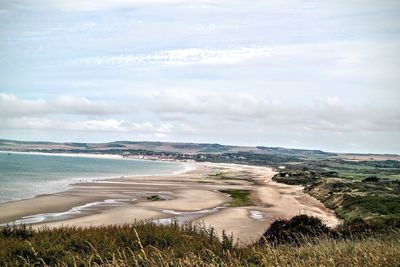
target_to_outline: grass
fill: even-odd
[[[209,250],[215,253],[222,253],[224,249],[233,248],[232,243],[220,242],[212,230],[193,226],[179,226],[175,224],[162,226],[151,223],[143,223],[139,222],[132,225],[84,228],[61,228],[53,230],[45,229],[36,232],[30,229],[18,228],[3,228],[0,237],[0,264],[6,264],[12,266],[34,265],[73,266],[73,265],[84,266],[108,264],[127,266],[136,266],[140,265],[153,266],[168,266],[169,259],[174,259],[175,263],[184,262],[190,259],[187,255],[193,256],[193,262],[200,261],[207,263]]]
[[[229,180],[236,180],[244,181],[248,182],[252,184],[256,184],[256,182],[250,178],[248,176],[246,173],[240,173],[222,172],[217,172],[219,173],[211,174],[210,173],[209,177],[214,179]]]
[[[166,199],[164,198],[159,195],[152,195],[150,196],[149,196],[145,199],[152,201],[161,201]]]
[[[396,181],[360,182],[348,181],[340,179],[324,179],[315,184],[310,185],[305,188],[305,192],[318,199],[327,207],[335,211],[338,216],[343,219],[346,224],[356,219],[360,219],[364,221],[373,228],[400,227],[400,183]]]
[[[268,266],[358,266],[398,266],[400,241],[395,239],[400,235],[397,233],[392,235],[376,236],[351,240],[352,239],[340,241],[329,239],[325,239],[316,244],[307,243],[297,247],[287,245],[276,248],[268,248],[264,249],[264,262],[268,262]],[[268,256],[272,258],[267,259]]]
[[[382,179],[399,179],[400,173],[400,162],[388,160],[384,161],[362,161],[354,162],[337,159],[311,159],[303,161],[299,164],[290,164],[289,162],[284,164],[288,169],[289,172],[302,172],[307,174],[307,170],[312,170],[316,172],[318,176],[324,177],[323,172],[333,172],[337,173],[337,177],[345,178],[351,180],[362,180],[369,176],[376,176]]]
[[[376,176],[380,178],[391,179],[396,179],[396,176],[400,174],[400,164],[396,162],[390,161],[385,161],[379,162],[373,161],[369,161],[351,162],[340,160],[334,161],[330,160],[328,161],[323,161],[324,169],[330,171],[335,171],[339,173],[340,177],[348,179],[361,180],[367,177],[372,175]]]
[[[336,215],[344,220],[344,224],[350,224],[355,220],[362,221],[369,227],[376,229],[381,228],[400,227],[400,183],[399,179],[400,171],[400,162],[387,160],[388,161],[369,161],[353,162],[335,159],[325,159],[321,160],[313,160],[305,161],[301,164],[287,164],[285,170],[279,170],[279,173],[272,180],[286,184],[306,186],[304,191],[319,200],[326,206],[335,211]]]
[[[374,196],[355,197],[345,202],[343,207],[349,209],[356,207],[360,209],[363,214],[368,212],[372,213],[385,215],[396,214],[400,214],[400,197],[388,196],[378,196],[376,195]]]
[[[229,195],[232,199],[229,203],[229,207],[233,207],[250,206],[254,204],[250,198],[251,190],[233,189],[225,189],[223,190],[218,190],[221,192]]]
[[[100,227],[44,229],[37,231],[22,227],[12,228],[3,228],[0,233],[0,266],[7,266],[350,266],[397,266],[400,261],[400,232],[394,232],[379,234],[374,234],[366,237],[341,240],[329,239],[322,239],[317,242],[307,242],[300,245],[259,246],[237,247],[233,245],[232,238],[225,236],[221,240],[215,236],[213,228],[196,227],[191,225],[179,226],[175,224],[167,225],[158,225],[151,223],[136,222],[132,225]]]

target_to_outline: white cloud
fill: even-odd
[[[180,120],[190,121],[190,116],[208,117],[216,121],[230,121],[235,124],[239,124],[244,121],[269,125],[275,127],[291,127],[311,131],[330,131],[334,132],[353,131],[400,131],[400,106],[385,106],[375,103],[368,103],[356,104],[351,101],[344,101],[338,96],[313,99],[310,103],[287,101],[283,99],[277,99],[246,94],[232,93],[228,95],[215,93],[200,94],[196,93],[182,93],[178,91],[166,91],[155,96],[157,106],[153,109],[163,118],[171,117]]]
[[[115,105],[111,105],[103,101],[95,100],[90,100],[84,97],[68,95],[62,95],[50,100],[38,99],[22,99],[13,94],[8,94],[0,93],[0,112],[3,117],[26,116],[44,115],[63,114],[90,115],[97,115],[112,114],[125,113],[132,110],[131,108]]]
[[[23,114],[33,114],[42,113],[47,111],[46,101],[42,99],[30,100],[23,100],[12,94],[8,94],[0,93],[0,113],[3,117],[16,115]]]
[[[323,77],[327,79],[337,78],[342,79],[352,78],[363,79],[384,79],[390,81],[399,82],[397,73],[399,56],[397,52],[400,42],[396,41],[389,41],[383,44],[371,41],[334,41],[332,42],[322,42],[300,43],[281,45],[255,45],[242,47],[208,48],[192,48],[161,50],[153,53],[109,55],[82,58],[73,60],[71,64],[81,66],[146,66],[170,66],[213,65],[235,65],[244,64],[254,71],[254,75],[261,73],[284,73],[288,71],[296,71],[295,75],[303,72],[313,73],[313,77]],[[217,70],[218,74],[224,70]]]
[[[61,0],[54,3],[54,6],[60,9],[71,11],[91,11],[118,8],[130,7],[148,5],[153,5],[174,4],[178,4],[184,2],[181,0],[82,0],[78,2]]]
[[[229,117],[237,119],[240,118],[255,118],[268,116],[272,110],[281,111],[285,110],[285,106],[280,101],[243,93],[220,94],[207,92],[206,94],[182,92],[176,91],[164,91],[154,96],[157,104],[154,109],[157,113],[170,113],[193,114],[203,115],[205,114]]]
[[[290,142],[316,147],[316,143],[322,135],[326,138],[318,144],[331,144],[335,147],[358,143],[365,150],[373,145],[392,152],[400,137],[399,89],[400,40],[394,34],[400,26],[398,13],[399,1],[368,1],[361,6],[357,1],[325,2],[293,0],[288,1],[200,0],[84,0],[80,1],[58,0],[14,0],[0,2],[3,41],[0,48],[1,74],[0,88],[16,94],[0,94],[0,137],[13,138],[18,137],[12,129],[5,134],[5,127],[13,127],[30,139],[40,139],[48,131],[49,138],[63,138],[62,130],[72,139],[109,138],[135,139],[139,136],[145,138],[175,138],[178,142],[202,137],[204,142],[246,143],[274,145]],[[40,96],[65,94],[71,94],[42,100]],[[175,89],[162,93],[152,100],[155,91]],[[124,104],[133,99],[131,106]],[[23,95],[33,96],[28,100]]]
[[[2,128],[7,129],[19,129],[42,130],[57,130],[80,131],[120,131],[124,128],[121,127],[121,121],[116,120],[112,119],[96,120],[76,120],[72,121],[68,120],[61,120],[39,117],[20,117],[18,118],[6,118],[2,120]]]
[[[19,98],[16,95],[0,93],[0,131],[13,129],[18,130],[64,131],[89,132],[105,132],[132,133],[146,135],[168,136],[170,134],[178,132],[194,132],[191,126],[181,122],[159,122],[138,120],[135,116],[137,112],[131,108],[125,107],[121,104],[108,104],[103,101],[93,100],[84,97],[69,95],[63,95],[49,100],[41,99],[28,100]]]
[[[60,0],[55,1],[51,0],[30,0],[29,2],[22,0],[16,0],[11,3],[6,3],[2,5],[11,5],[23,7],[36,8],[53,8],[59,10],[73,12],[97,11],[127,8],[149,6],[176,5],[201,6],[212,4],[216,3],[216,1],[210,0],[198,0],[194,1],[182,0],[82,0],[78,1]],[[2,6],[0,3],[0,7]]]
[[[125,120],[121,120],[109,118],[93,120],[76,120],[64,119],[64,120],[40,117],[19,117],[17,118],[0,118],[1,131],[20,131],[42,131],[47,133],[62,132],[67,136],[71,134],[81,133],[85,135],[93,133],[106,135],[111,134],[128,134],[133,137],[134,136],[142,138],[165,138],[173,136],[171,135],[186,134],[196,132],[192,126],[180,122],[174,123],[168,123],[162,122],[158,123],[148,122],[134,122]]]
[[[263,58],[273,55],[287,55],[285,47],[241,47],[243,48],[211,49],[191,48],[185,49],[167,50],[158,52],[151,54],[142,54],[136,55],[132,54],[113,56],[102,56],[80,59],[76,61],[77,64],[94,65],[123,65],[121,66],[140,64],[167,65],[179,65],[202,64],[236,64],[245,61],[254,59]]]

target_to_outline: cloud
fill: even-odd
[[[208,5],[212,5],[217,2],[210,0],[201,0],[193,1],[181,0],[82,0],[78,1],[60,0],[55,1],[51,0],[32,0],[28,2],[23,0],[16,0],[11,3],[6,3],[0,4],[0,7],[10,6],[14,6],[26,8],[51,8],[64,11],[71,12],[86,12],[119,9],[148,6],[180,5],[199,6]]]
[[[178,134],[187,134],[197,132],[193,127],[184,123],[171,123],[161,122],[157,123],[151,122],[136,122],[125,120],[121,120],[110,118],[91,120],[80,120],[62,119],[64,120],[41,117],[19,117],[17,118],[0,118],[1,130],[3,131],[11,131],[15,132],[20,131],[25,131],[34,132],[41,131],[45,133],[58,133],[62,132],[66,137],[72,134],[82,133],[83,135],[98,134],[114,136],[113,134],[128,134],[133,137],[140,138],[154,138],[158,139],[163,138],[167,138]]]
[[[244,118],[256,118],[268,116],[272,110],[282,111],[286,108],[278,101],[243,93],[220,94],[216,93],[209,93],[205,94],[197,93],[183,93],[179,91],[163,91],[155,96],[157,106],[155,106],[154,110],[159,113],[176,113],[187,114],[210,115],[214,115],[226,117],[230,117],[235,119]]]
[[[294,128],[309,131],[328,131],[337,132],[360,131],[400,131],[400,107],[376,103],[364,103],[358,104],[346,101],[337,96],[314,98],[307,102],[297,102],[269,97],[258,96],[242,93],[232,93],[228,95],[215,93],[202,94],[198,93],[182,93],[178,91],[165,91],[154,96],[157,104],[153,109],[162,118],[172,117],[178,120],[189,120],[190,116],[207,117],[211,120],[229,122],[233,124],[239,124],[244,121],[267,125],[279,128]]]
[[[176,132],[193,132],[195,131],[191,126],[181,122],[159,122],[138,120],[135,116],[137,112],[130,108],[121,104],[112,104],[97,100],[91,100],[85,97],[69,95],[62,95],[52,99],[47,100],[43,99],[22,99],[13,94],[8,94],[0,93],[0,130],[8,130],[12,129],[16,130],[64,131],[89,132],[104,132],[133,133],[142,135],[163,137]]]
[[[285,55],[286,51],[284,47],[243,47],[239,48],[214,49],[192,48],[160,51],[152,54],[142,54],[136,55],[132,54],[113,56],[99,56],[80,59],[74,62],[78,64],[91,65],[111,65],[124,66],[140,64],[163,65],[181,65],[204,64],[236,64],[245,61],[254,59],[263,58],[273,55]]]
[[[8,94],[0,93],[0,112],[4,118],[6,116],[11,116],[23,114],[35,114],[42,113],[47,111],[46,101],[42,99],[30,100],[23,100],[19,98],[12,94]]]
[[[335,147],[358,143],[365,151],[374,145],[382,150],[393,151],[399,137],[399,85],[400,40],[393,33],[397,32],[399,23],[398,9],[400,1],[368,2],[361,6],[358,1],[324,2],[293,0],[287,1],[201,0],[197,1],[175,0],[84,0],[80,1],[58,0],[14,0],[0,2],[3,43],[0,50],[1,71],[0,88],[16,94],[0,94],[0,130],[3,138],[13,138],[19,136],[10,130],[5,134],[5,127],[13,127],[21,132],[26,128],[26,137],[39,140],[48,131],[49,138],[74,137],[77,141],[81,139],[118,137],[125,139],[135,139],[139,136],[154,138],[174,138],[178,141],[229,142],[247,144],[282,145],[286,142],[316,147],[319,137],[326,136],[319,144]],[[175,90],[162,92],[153,98],[155,92],[170,89]],[[60,95],[53,98],[39,98],[47,95]]]
[[[50,100],[38,99],[22,99],[13,94],[8,94],[0,93],[0,112],[3,117],[30,116],[45,115],[64,114],[87,115],[95,115],[114,114],[125,113],[132,110],[127,107],[123,107],[116,105],[111,105],[103,101],[95,100],[90,100],[84,97],[69,95],[62,95]]]
[[[60,120],[48,118],[38,117],[20,117],[18,118],[9,118],[3,119],[2,123],[2,127],[6,129],[18,129],[41,130],[57,130],[80,131],[122,131],[124,127],[121,127],[122,122],[114,119],[94,120]]]
[[[190,48],[162,50],[151,53],[110,55],[87,57],[76,59],[71,62],[73,66],[97,67],[112,67],[116,66],[125,67],[162,67],[158,70],[163,71],[163,67],[184,67],[193,66],[193,75],[199,75],[207,71],[208,66],[219,66],[223,67],[231,65],[244,68],[236,70],[222,68],[214,70],[214,75],[228,75],[234,72],[243,75],[248,75],[264,79],[267,74],[270,80],[283,79],[288,82],[298,79],[306,79],[313,81],[320,79],[324,81],[331,80],[336,84],[341,81],[348,79],[360,79],[365,82],[369,80],[382,80],[390,84],[397,84],[399,80],[397,73],[399,56],[397,52],[400,42],[396,41],[388,41],[384,43],[369,41],[330,41],[328,42],[321,42],[299,43],[283,45],[256,45],[235,47],[213,48]],[[291,75],[290,80],[286,75]]]

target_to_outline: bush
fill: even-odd
[[[373,217],[366,219],[360,217],[356,217],[348,220],[343,223],[338,229],[344,236],[356,235],[360,234],[363,235],[372,233],[394,231],[392,230],[400,228],[400,216],[396,215],[389,215],[387,216],[379,216]]]
[[[298,215],[289,220],[278,220],[271,224],[270,228],[265,232],[259,241],[259,245],[263,245],[267,242],[272,245],[287,244],[300,244],[306,241],[311,241],[323,238],[324,237],[332,237],[338,235],[335,231],[323,224],[321,220],[315,217],[310,216],[306,215]]]
[[[379,182],[380,180],[378,177],[374,176],[370,176],[362,180],[364,182]]]

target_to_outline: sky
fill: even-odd
[[[400,153],[400,0],[338,0],[332,1],[262,0],[81,0],[0,0],[0,139],[94,142],[129,140],[198,142],[240,145],[255,145],[318,149],[335,152]]]

